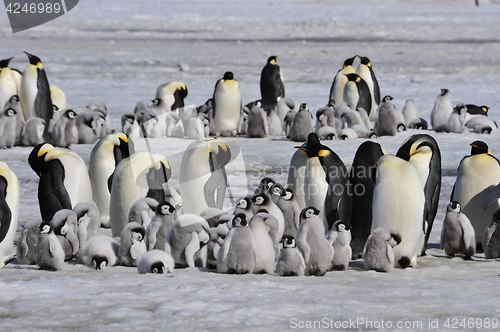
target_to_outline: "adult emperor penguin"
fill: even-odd
[[[276,61],[277,56],[270,56],[267,61],[267,63],[264,67],[261,73],[260,84],[260,88],[262,99],[262,103],[265,108],[274,108],[276,104],[279,99],[285,97],[285,89],[283,77],[282,72],[280,67]]]
[[[173,257],[168,253],[163,250],[158,250],[157,249],[146,252],[141,259],[138,266],[138,271],[140,274],[153,273],[155,274],[172,273],[174,270],[175,265]]]
[[[210,228],[207,221],[203,217],[189,213],[186,214],[180,215],[168,229],[165,245],[165,251],[171,254],[175,262],[175,268],[198,267],[205,267],[206,263],[206,249],[205,245],[210,241]]]
[[[386,149],[378,143],[370,141],[365,141],[358,147],[352,163],[349,179],[349,183],[353,194],[352,199],[352,208],[350,226],[352,239],[350,244],[352,249],[354,259],[361,257],[367,239],[371,232],[373,191],[376,180],[376,164],[380,157],[388,153]]]
[[[302,255],[299,251],[296,246],[295,238],[291,236],[285,236],[283,240],[283,248],[281,252],[277,262],[276,269],[277,273],[281,276],[303,276],[305,269],[305,264],[304,259]]]
[[[296,114],[294,118],[291,126],[289,135],[291,140],[298,142],[302,142],[306,141],[308,134],[314,131],[314,127],[312,121],[312,114],[310,113],[309,108],[307,104],[304,103],[300,105],[299,111]]]
[[[500,208],[494,214],[490,223],[484,233],[482,245],[485,256],[488,259],[495,259],[500,257]]]
[[[283,236],[290,236],[295,238],[298,229],[300,225],[300,214],[301,210],[299,205],[296,200],[293,191],[289,188],[283,189],[283,191],[276,205],[282,210],[285,221],[285,225],[284,232]]]
[[[179,184],[181,197],[183,198],[183,206],[186,213],[200,214],[206,207],[213,207],[222,209],[226,191],[227,183],[227,179],[225,167],[229,162],[231,158],[231,151],[228,144],[224,140],[216,138],[211,137],[204,139],[192,142],[187,148],[182,158],[179,174]]]
[[[416,134],[408,138],[399,149],[396,156],[412,163],[417,169],[420,175],[425,195],[425,203],[423,219],[423,229],[425,234],[424,245],[421,251],[421,256],[425,255],[428,240],[431,233],[434,220],[437,212],[441,187],[441,155],[439,147],[435,139],[431,136],[427,134]]]
[[[13,58],[12,56],[11,58],[5,59],[0,61],[0,111],[3,111],[6,104],[13,95],[18,95],[17,86],[16,82],[9,67],[9,63]]]
[[[495,157],[491,155],[488,145],[482,141],[474,141],[471,145],[471,155],[464,157],[461,161],[458,169],[458,173],[451,197],[452,201],[460,202],[462,208],[462,212],[468,217],[474,229],[476,237],[477,251],[479,251],[482,241],[483,235],[488,224],[491,220],[494,212],[500,207],[498,200],[494,202],[485,209],[483,205],[490,191],[497,186],[500,181],[500,163]]]
[[[251,230],[248,226],[248,222],[244,214],[238,214],[233,218],[232,227],[229,233],[226,237],[222,246],[218,252],[217,263],[217,273],[239,274],[254,273],[256,245],[253,234]]]
[[[36,251],[38,239],[38,230],[42,220],[31,220],[24,225],[17,242],[16,259],[16,264],[21,264],[32,265],[36,264]]]
[[[91,187],[90,181],[85,163],[81,157],[74,153],[57,148],[47,143],[43,143],[34,147],[28,158],[28,162],[33,170],[40,178],[38,188],[38,198],[42,220],[50,221],[56,211],[63,209],[68,209],[70,210],[80,202],[93,203]]]
[[[0,268],[1,268],[12,259],[14,252],[13,244],[18,222],[20,191],[18,179],[14,172],[11,170],[5,162],[0,162]]]
[[[177,218],[177,214],[175,209],[169,202],[163,202],[158,204],[155,211],[155,216],[151,222],[148,226],[146,230],[146,245],[148,250],[158,249],[160,250],[164,250],[168,229],[174,222]]]
[[[352,66],[356,56],[353,57],[346,59],[343,64],[343,68],[338,71],[335,77],[330,90],[329,100],[333,100],[337,106],[344,101],[343,96],[344,88],[348,80],[346,74],[356,73],[354,67]]]
[[[0,111],[0,149],[12,148],[16,142],[16,124],[17,122],[16,111],[11,108],[9,108],[2,111]]]
[[[450,116],[453,111],[453,108],[451,98],[451,92],[447,89],[441,89],[441,93],[437,97],[433,108],[431,112],[431,124],[434,131],[439,132],[447,131],[447,124]]]
[[[61,269],[64,264],[65,254],[62,246],[59,240],[52,230],[51,225],[49,221],[43,221],[39,227],[38,237],[38,241],[36,253],[36,264],[43,270],[55,271]]]
[[[331,230],[327,235],[327,239],[329,243],[333,246],[334,252],[334,256],[332,260],[332,270],[347,270],[350,261],[352,256],[352,250],[350,246],[351,238],[350,226],[341,220],[337,220],[333,225]]]
[[[336,153],[329,148],[321,143],[316,133],[309,133],[306,146],[296,147],[306,152],[309,157],[305,179],[306,205],[308,201],[308,196],[314,197],[313,193],[320,191],[324,188],[324,183],[326,180],[327,188],[325,198],[323,203],[320,207],[314,206],[319,210],[323,210],[324,214],[325,229],[329,230],[335,221],[341,219],[348,223],[350,222],[352,196],[348,190],[347,185],[349,174],[343,162]],[[314,169],[315,176],[309,176],[309,169]],[[311,182],[307,181],[314,180]]]
[[[109,228],[111,223],[109,221],[110,217],[109,212],[111,192],[114,172],[119,162],[128,157],[134,152],[133,142],[129,140],[128,136],[122,133],[114,133],[105,136],[95,144],[90,155],[89,166],[89,175],[92,186],[92,195],[93,199],[96,203],[101,219],[102,226]]]
[[[291,189],[294,192],[296,200],[301,209],[306,208],[304,187],[305,175],[307,168],[307,163],[309,159],[308,155],[305,151],[301,149],[297,149],[293,155],[290,161],[288,172],[287,187]],[[306,142],[302,144],[302,148],[307,146],[307,139]]]
[[[144,239],[145,231],[143,226],[137,223],[133,222],[127,224],[123,229],[120,235],[120,244],[118,252],[117,260],[118,264],[129,267],[134,266],[138,266],[139,262],[142,257],[147,251]]]
[[[363,257],[364,265],[367,270],[374,270],[378,272],[392,272],[394,265],[394,255],[393,248],[400,244],[402,239],[402,235],[396,227],[392,226],[386,226],[375,229],[372,234],[368,238],[364,248]]]
[[[247,138],[264,138],[268,136],[269,132],[269,128],[267,116],[266,112],[264,110],[260,101],[255,101],[250,109],[250,112],[248,116],[247,125]]]
[[[69,148],[71,144],[78,144],[78,132],[77,128],[75,124],[77,114],[73,110],[69,109],[70,110],[62,111],[63,113],[57,120],[54,124],[52,132],[52,142],[54,146],[59,147]]]
[[[464,259],[468,260],[474,255],[476,250],[475,237],[474,229],[469,220],[461,211],[461,207],[459,202],[453,201],[448,205],[445,219],[443,222],[440,241],[441,247],[449,257],[453,257],[457,254],[464,255]]]
[[[376,111],[379,103],[381,102],[380,88],[372,67],[369,58],[361,56],[358,56],[361,61],[356,70],[356,74],[360,76],[366,83],[370,91],[372,99],[371,109],[365,109],[368,113],[371,121],[375,121],[377,115]]]
[[[165,107],[168,112],[177,110],[184,107],[184,100],[187,96],[188,92],[187,88],[185,84],[181,82],[171,81],[173,82],[168,82],[159,86],[156,92],[156,98],[160,98],[165,103]]]
[[[387,154],[381,157],[377,164],[377,170],[376,183],[374,188],[373,203],[373,211],[372,230],[386,226],[395,226],[401,232],[402,240],[400,244],[394,249],[395,261],[395,265],[403,268],[410,267],[416,267],[417,263],[417,256],[423,245],[424,239],[424,232],[422,228],[422,216],[424,211],[425,201],[425,197],[422,182],[417,169],[413,164],[398,157]]]
[[[112,237],[107,235],[96,235],[88,240],[80,250],[79,256],[84,264],[97,270],[101,270],[107,267],[111,267],[116,264],[120,243],[119,241]]]
[[[36,56],[25,52],[29,59],[30,64],[28,66],[25,70],[22,76],[20,96],[22,106],[26,120],[35,116],[44,119],[46,125],[43,136],[46,141],[50,141],[50,135],[49,128],[53,113],[53,107],[50,92],[49,84],[45,70],[40,59]]]
[[[147,174],[153,169],[159,172],[155,174],[162,174],[161,178],[157,179],[159,183],[166,186],[172,170],[167,160],[161,155],[155,153],[143,152],[138,152],[130,155],[130,157],[123,159],[116,167],[113,177],[113,183],[111,188],[110,205],[110,216],[109,223],[111,227],[113,236],[118,236],[127,223],[130,209],[136,201],[147,196],[150,189],[148,183]]]
[[[241,99],[241,95],[238,82],[234,77],[233,72],[226,72],[221,80],[220,78],[216,83],[213,98],[213,119],[215,127],[215,136],[235,136],[236,134],[240,117],[240,113],[242,106]]]
[[[346,74],[347,82],[344,88],[343,101],[346,102],[349,107],[354,110],[358,108],[362,108],[368,111],[372,109],[372,97],[368,86],[364,79],[354,73]],[[370,119],[372,116],[370,113]]]
[[[307,207],[301,211],[301,224],[296,236],[297,247],[301,254],[303,255],[305,264],[305,275],[314,275],[321,276],[330,270],[334,253],[333,247],[326,239],[325,234],[325,230],[323,222],[319,216],[320,211],[313,207]]]

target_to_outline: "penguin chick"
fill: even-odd
[[[43,136],[45,125],[45,121],[41,118],[36,117],[32,117],[26,121],[24,130],[22,136],[22,146],[35,146],[44,142]]]
[[[395,136],[397,129],[397,124],[396,111],[392,101],[393,98],[390,96],[385,96],[379,106],[377,110],[378,116],[375,123],[374,128],[374,133],[378,136]]]
[[[434,106],[431,112],[431,124],[434,131],[438,132],[442,132],[447,130],[447,126],[448,120],[450,116],[453,111],[453,108],[451,100],[451,92],[446,89],[441,89],[441,92],[436,99]]]
[[[448,256],[453,257],[457,254],[463,254],[466,260],[470,259],[475,253],[475,233],[471,223],[467,216],[461,212],[461,207],[458,201],[452,201],[448,206],[446,216],[443,224],[440,243],[442,248]]]
[[[171,273],[174,271],[174,267],[175,265],[173,257],[168,253],[163,250],[154,249],[144,254],[139,263],[138,268],[138,272],[141,274],[151,273],[156,274],[162,274],[166,272]]]
[[[392,272],[394,265],[394,257],[393,248],[401,242],[402,235],[397,228],[393,226],[386,226],[375,229],[371,235],[368,238],[364,247],[363,255],[364,265],[366,270],[374,270],[378,272]]]
[[[494,214],[490,223],[486,229],[483,238],[482,245],[486,259],[495,259],[500,257],[500,229],[499,225],[500,221],[500,208]]]
[[[52,230],[51,225],[49,221],[44,221],[39,225],[38,237],[38,241],[36,253],[36,263],[42,270],[46,270],[53,271],[60,270],[64,264],[65,254],[60,242],[57,237]]]
[[[280,183],[276,183],[270,188],[269,193],[271,196],[272,201],[273,201],[276,205],[284,189],[282,185]]]
[[[4,149],[5,148],[11,148],[14,146],[16,139],[16,127],[17,121],[16,112],[13,108],[8,108],[3,111],[0,111],[0,148]]]
[[[327,239],[332,245],[334,249],[334,256],[332,260],[332,270],[347,270],[350,261],[352,256],[352,251],[350,246],[351,238],[350,226],[346,223],[338,219],[333,225],[331,230],[327,235]]]
[[[155,214],[155,211],[159,203],[154,199],[149,197],[145,197],[136,201],[132,206],[129,211],[129,215],[128,219],[129,223],[132,222],[136,222],[142,225],[146,229],[150,223]]]
[[[78,253],[80,247],[78,238],[77,221],[77,216],[75,212],[71,210],[67,209],[63,209],[56,212],[53,217],[51,221],[51,227],[55,235],[58,237],[65,252],[66,260],[69,260],[75,257]]]
[[[177,218],[177,214],[175,209],[169,202],[163,202],[158,204],[155,210],[155,216],[151,222],[148,226],[146,230],[146,245],[148,250],[158,249],[161,250],[165,250],[165,243],[168,229],[173,223]]]
[[[120,245],[118,253],[118,264],[125,266],[138,266],[139,262],[142,257],[147,251],[145,243],[143,240],[144,239],[145,231],[143,226],[136,222],[132,222],[127,224],[121,232],[120,239]]]
[[[243,198],[241,198],[237,200],[236,206],[234,210],[233,215],[238,215],[236,214],[243,213],[246,217],[249,221],[252,217],[254,215],[252,211],[253,203],[251,199],[247,197]]]
[[[19,264],[33,265],[36,264],[36,251],[38,239],[38,232],[41,222],[37,220],[33,220],[28,222],[24,225],[23,229],[20,234],[18,241],[16,250],[17,250],[16,256],[17,260],[16,263]]]
[[[253,235],[255,244],[256,244],[254,273],[259,274],[263,273],[270,274],[274,273],[275,265],[275,251],[273,241],[269,235],[266,224],[259,214],[257,214],[250,220],[249,225]]]
[[[295,238],[298,229],[300,225],[300,207],[295,198],[295,196],[292,190],[287,187],[282,193],[277,203],[277,205],[283,213],[285,221],[284,236],[287,236]]]
[[[115,238],[105,235],[95,235],[86,242],[82,247],[79,255],[83,263],[89,267],[97,270],[101,270],[107,267],[111,267],[116,265],[120,244]]]
[[[265,193],[267,194],[271,188],[276,182],[273,178],[267,177],[265,177],[261,179],[261,180],[258,187],[256,188],[254,192],[254,196],[257,195],[259,195],[261,193]]]
[[[312,116],[310,112],[307,104],[303,103],[300,107],[298,111],[295,116],[291,126],[289,135],[291,140],[297,142],[303,142],[307,140],[308,134],[314,131],[312,120]]]
[[[77,228],[79,244],[80,248],[85,244],[87,240],[96,235],[99,229],[101,222],[100,216],[98,211],[96,207],[90,203],[81,202],[76,205],[73,209],[77,217]]]
[[[262,106],[260,101],[255,101],[249,111],[247,123],[247,138],[266,138],[269,134],[269,127],[267,115]]]
[[[453,112],[451,113],[447,123],[447,131],[453,133],[463,133],[465,129],[466,118],[467,110],[466,106],[462,103],[459,103],[453,110]]]
[[[278,232],[280,240],[282,237],[284,232],[285,222],[284,217],[282,212],[277,205],[273,202],[268,194],[262,193],[257,195],[252,198],[253,204],[252,210],[255,215],[261,209],[266,209],[269,214],[273,216],[278,220],[279,226]]]
[[[283,248],[278,259],[276,266],[276,270],[279,276],[303,276],[305,269],[305,263],[303,257],[299,251],[296,246],[295,239],[291,236],[285,236],[283,239]]]
[[[62,147],[69,148],[71,144],[78,144],[78,131],[76,125],[75,126],[77,113],[70,109],[65,111],[57,120],[54,125],[52,132],[52,142],[54,146],[58,147]]]

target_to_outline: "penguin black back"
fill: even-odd
[[[261,73],[260,86],[262,101],[263,105],[267,107],[270,106],[274,106],[279,98],[283,98],[285,95],[285,90],[284,83],[282,79],[280,67],[276,62],[276,56],[270,56],[268,60]]]
[[[357,105],[356,104],[355,109],[362,108],[366,110],[371,110],[372,106],[372,102],[371,93],[367,84],[359,75],[352,73],[346,75],[349,81],[355,83],[357,88],[359,97]]]
[[[6,178],[0,175],[0,244],[4,240],[9,230],[11,224],[12,216],[12,212],[6,200],[7,192],[7,188],[8,184]]]

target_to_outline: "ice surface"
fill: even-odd
[[[121,114],[133,111],[137,100],[153,100],[157,86],[171,80],[186,82],[189,92],[186,103],[200,105],[212,96],[215,81],[230,69],[239,81],[244,103],[259,99],[260,72],[270,54],[277,56],[285,78],[287,96],[310,105],[312,111],[326,104],[333,77],[346,58],[358,54],[370,57],[384,96],[389,93],[401,110],[407,98],[413,99],[422,117],[428,120],[436,97],[442,87],[451,90],[453,103],[463,102],[491,106],[490,117],[499,122],[500,64],[500,5],[483,0],[477,8],[472,1],[361,1],[303,1],[293,0],[221,1],[85,0],[63,17],[36,28],[12,35],[6,14],[0,12],[0,54],[2,58],[15,56],[10,66],[23,70],[27,63],[23,50],[38,55],[44,63],[50,82],[65,90],[69,106],[80,106],[98,98],[106,103],[115,129],[120,129]],[[475,255],[473,262],[446,258],[437,245],[444,216],[460,160],[470,152],[469,144],[476,139],[486,140],[494,155],[500,156],[499,134],[440,134],[429,132],[439,143],[443,160],[443,184],[438,213],[430,240],[432,244],[427,256],[418,259],[418,267],[385,274],[364,271],[361,261],[353,262],[347,272],[329,272],[323,277],[280,278],[268,275],[227,276],[196,269],[176,270],[170,275],[140,275],[135,268],[116,267],[97,272],[82,265],[66,264],[61,272],[45,272],[33,267],[9,265],[0,270],[0,331],[90,331],[255,330],[292,330],[291,318],[303,322],[327,318],[338,322],[361,318],[373,321],[413,321],[422,322],[423,329],[413,328],[399,330],[425,330],[436,317],[442,330],[447,318],[500,318],[498,276],[499,260],[485,261],[482,254]],[[239,197],[254,189],[263,175],[271,175],[283,183],[287,177],[286,168],[297,144],[280,138],[258,139],[234,138],[227,140],[241,147],[241,154],[229,167],[228,171],[233,197]],[[0,160],[7,162],[19,178],[21,186],[21,210],[18,231],[27,221],[40,219],[37,197],[37,177],[26,162],[31,148],[16,148],[0,151]],[[168,158],[174,169],[172,182],[176,184],[182,152],[191,141],[176,139],[150,139],[152,149]],[[349,165],[361,140],[325,142]],[[414,130],[377,140],[392,154]],[[88,162],[92,145],[74,145],[70,148]],[[179,64],[187,64],[190,70],[180,71]],[[225,207],[232,205],[228,196]],[[370,329],[365,324],[358,329]]]

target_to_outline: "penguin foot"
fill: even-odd
[[[398,264],[403,268],[411,267],[411,261],[408,257],[404,256],[399,260],[398,259]]]

